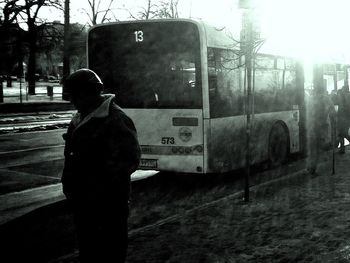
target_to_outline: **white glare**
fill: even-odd
[[[350,44],[349,34],[347,33],[349,24],[347,11],[348,13],[350,9],[350,1],[346,0],[263,0],[257,10],[259,14],[261,30],[268,40],[267,47],[276,51],[285,54],[313,60],[329,60],[346,61],[350,59],[348,51]]]

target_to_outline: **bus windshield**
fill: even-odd
[[[97,26],[90,31],[88,41],[88,58],[89,68],[93,70],[101,77],[107,92],[116,94],[117,103],[123,108],[202,108],[202,96],[200,79],[200,53],[199,34],[196,25],[184,21],[173,23],[165,22],[125,23]]]

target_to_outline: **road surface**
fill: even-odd
[[[56,130],[35,132],[4,134],[0,136],[0,211],[1,215],[0,220],[0,225],[45,205],[53,203],[64,199],[60,179],[64,161],[63,151],[64,149],[64,141],[61,135],[65,132],[65,128]],[[136,171],[132,176],[132,180],[138,180],[155,174],[157,171]]]

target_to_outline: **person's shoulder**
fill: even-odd
[[[121,107],[114,102],[112,102],[110,106],[110,118],[113,120],[119,122],[117,123],[122,123],[128,127],[134,129],[136,129],[132,120],[125,112]]]
[[[123,109],[113,101],[112,103],[111,101],[110,108],[110,116],[113,117],[129,118]]]

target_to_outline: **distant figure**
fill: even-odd
[[[330,97],[334,105],[338,105],[338,95],[337,90],[333,89],[331,92]]]
[[[114,95],[102,95],[103,84],[97,74],[88,69],[80,69],[69,76],[64,83],[78,112],[73,118],[65,135],[65,163],[62,177],[63,191],[72,210],[79,243],[79,252],[80,262],[124,262],[126,257],[128,236],[127,221],[129,210],[128,204],[130,191],[130,176],[138,167],[140,155],[140,150],[137,138],[136,130],[132,121],[114,102]]]
[[[350,125],[350,96],[349,87],[350,86],[346,85],[342,87],[342,88],[338,93],[337,100],[338,104],[337,123],[338,133],[338,137],[340,145],[339,153],[344,154],[345,152],[345,143],[344,139],[346,139],[350,141],[349,131]]]
[[[307,103],[308,115],[307,113],[308,127],[308,148],[309,152],[308,165],[307,169],[311,174],[315,174],[317,169],[319,158],[323,151],[330,149],[332,148],[331,135],[332,129],[331,124],[334,123],[335,115],[335,111],[334,106],[332,101],[323,87],[319,87],[318,89],[314,89]]]

